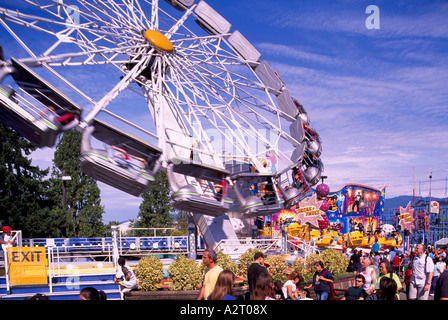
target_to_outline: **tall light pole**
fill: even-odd
[[[429,177],[430,179],[430,183],[429,196],[429,201],[431,201],[431,196],[432,182],[432,171]]]
[[[431,172],[429,177],[430,181],[429,196],[429,198],[427,210],[427,215],[425,216],[424,225],[423,239],[423,243],[425,243],[425,238],[427,226],[427,222],[428,220],[428,223],[429,224],[430,211],[431,207],[431,198],[432,180],[432,172]],[[428,228],[430,226],[428,225]]]
[[[62,174],[63,174],[61,178],[62,182],[62,207],[65,212],[66,206],[66,190],[65,181],[69,181],[71,180],[71,176],[66,176],[65,174],[65,170],[63,170]]]

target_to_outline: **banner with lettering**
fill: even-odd
[[[325,213],[320,210],[321,205],[323,201],[318,200],[315,193],[309,198],[307,198],[301,201],[298,208],[296,208],[297,213],[297,217],[301,224],[310,223],[313,227],[318,228],[319,226],[319,220],[324,220],[323,216]]]
[[[9,277],[11,285],[25,285],[48,284],[46,260],[46,249],[43,247],[9,247],[7,250],[9,265]]]
[[[415,227],[413,208],[411,208],[411,202],[409,201],[408,205],[404,208],[400,206],[398,220],[399,218],[399,225],[401,226],[402,230],[406,230],[406,229],[411,232],[412,232]]]

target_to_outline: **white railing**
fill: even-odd
[[[59,238],[55,239],[51,238],[47,239],[30,239],[22,240],[20,231],[13,231],[13,239],[16,240],[14,246],[42,247],[46,249],[47,267],[46,267],[50,292],[53,292],[53,278],[68,276],[68,282],[78,282],[81,268],[90,268],[82,270],[83,274],[94,273],[99,271],[106,272],[115,273],[116,261],[120,255],[144,253],[145,254],[153,254],[157,253],[168,254],[188,254],[187,236],[166,236],[144,237],[135,237],[117,236],[110,238],[75,238],[65,239]],[[5,259],[4,263],[5,269],[7,293],[11,292],[8,266],[6,253],[3,249]],[[155,235],[158,229],[152,229]],[[170,228],[160,228],[167,231]],[[106,267],[111,270],[105,270]]]
[[[293,236],[289,235],[288,240],[289,245],[293,247],[295,250],[293,251],[297,251],[297,255],[299,255],[305,260],[308,255],[313,254],[317,252],[317,247],[315,239],[313,239],[310,241],[306,241],[298,237]]]
[[[73,245],[68,245],[68,240],[61,243],[60,239],[48,239],[44,242],[39,239],[25,241],[26,245],[45,247],[48,261],[47,272],[49,282],[50,292],[53,290],[52,286],[54,278],[67,276],[73,283],[79,276],[80,269],[85,265],[89,265],[92,273],[96,271],[109,272],[106,268],[110,268],[110,272],[114,273],[118,256],[137,253],[143,251],[147,254],[156,253],[179,254],[188,255],[187,236],[130,237],[120,236],[116,232],[116,237],[108,238],[107,242],[102,238],[96,238],[92,241],[87,240]],[[213,249],[228,254],[232,259],[236,259],[247,250],[251,248],[266,252],[284,252],[286,248],[282,248],[281,236],[277,237],[256,239],[251,238],[229,239],[221,240]],[[287,245],[304,258],[308,255],[316,252],[316,241],[310,243],[299,238],[289,236]],[[21,231],[14,231],[13,238],[18,246],[22,246]],[[10,289],[8,263],[4,263],[8,293]],[[153,230],[155,236],[157,230]],[[5,262],[7,258],[5,252]]]
[[[232,257],[232,259],[237,259],[242,254],[249,249],[255,249],[259,250],[263,252],[272,251],[276,251],[281,249],[281,241],[280,237],[276,237],[272,238],[258,239],[250,238],[228,239],[223,239],[213,248],[216,252],[221,251],[226,254]]]
[[[121,230],[120,230],[117,242],[118,252],[121,256],[136,251],[143,251],[148,254],[154,253],[173,254],[188,254],[188,236],[157,236],[158,231],[165,233],[168,231],[181,230],[184,229],[168,228],[129,228],[126,232],[135,231],[144,231],[153,233],[153,236],[149,237],[131,237],[123,236]]]
[[[187,236],[168,236],[146,237],[134,237],[120,236],[117,240],[117,244],[116,244],[120,254],[144,252],[145,253],[186,253],[187,251]],[[68,238],[64,239],[60,238],[57,243],[50,244],[44,240],[54,240],[52,239],[25,239],[24,244],[25,247],[58,247],[60,253],[64,252],[68,253],[75,252],[82,252],[94,254],[100,254],[110,251],[113,246],[113,242],[111,237],[106,238]]]
[[[81,273],[80,270],[83,264],[88,266],[92,269],[90,273],[94,274],[100,271],[107,273],[115,273],[115,268],[113,260],[113,252],[110,246],[109,250],[102,254],[95,254],[95,261],[92,256],[83,254],[76,254],[68,256],[61,253],[65,253],[65,248],[46,246],[48,266],[47,269],[48,283],[50,292],[53,292],[53,279],[59,277],[67,277],[66,282],[68,286],[73,285],[79,281],[79,277]],[[87,272],[83,274],[90,274]]]
[[[230,255],[233,259],[236,259],[248,249],[250,248],[259,250],[263,252],[278,252],[279,254],[282,252],[290,252],[286,248],[282,248],[282,242],[281,235],[277,237],[253,239],[255,238],[226,239],[220,241],[213,249],[216,251],[222,251],[226,254]],[[289,248],[293,248],[296,253],[305,259],[308,255],[316,253],[317,249],[316,242],[315,240],[310,241],[305,241],[301,238],[289,236],[287,241]]]

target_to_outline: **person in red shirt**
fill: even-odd
[[[405,294],[406,292],[406,299],[409,300],[409,293],[410,281],[412,277],[412,268],[410,264],[406,270],[405,269],[404,278],[404,285],[406,285]]]
[[[394,271],[399,277],[400,275],[400,264],[401,260],[399,255],[397,254],[396,254],[392,261],[393,267],[394,267]]]

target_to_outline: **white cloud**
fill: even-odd
[[[258,44],[257,43],[257,48],[264,53],[270,55],[279,55],[296,59],[297,60],[301,60],[315,62],[322,64],[333,64],[337,62],[334,58],[324,55],[313,53],[290,45],[278,44],[270,42],[263,42]]]
[[[423,41],[425,48],[412,48],[408,50],[409,42],[396,40],[379,42],[381,50],[378,55],[372,54],[364,56],[363,61],[353,68],[354,64],[344,56],[315,54],[312,50],[292,48],[272,43],[263,44],[265,52],[275,59],[271,62],[294,96],[302,102],[310,116],[312,127],[316,128],[323,141],[323,153],[322,158],[328,178],[327,182],[334,190],[349,182],[362,183],[377,187],[387,184],[387,196],[395,196],[403,194],[412,194],[412,166],[419,168],[416,179],[424,179],[432,168],[442,178],[446,177],[446,165],[442,159],[448,159],[447,94],[448,69],[445,62],[440,62],[441,55],[429,45],[428,40]],[[362,65],[370,65],[369,72],[363,73]],[[303,67],[302,62],[315,64]],[[338,71],[345,69],[351,72]]]
[[[126,219],[136,219],[138,215],[139,207],[142,201],[142,197],[135,197],[98,181],[98,185],[101,190],[101,195],[102,203],[105,207],[105,214],[103,215],[103,219],[105,222],[114,221],[122,221]]]
[[[54,153],[54,149],[52,148],[45,148],[41,149],[37,148],[31,155],[32,163],[33,165],[37,165],[42,169],[51,168],[53,164],[52,160],[53,158]]]
[[[435,38],[448,38],[448,20],[446,19],[448,11],[448,4],[441,2],[425,2],[409,4],[397,3],[385,3],[377,5],[380,11],[380,30],[367,30],[365,23],[370,14],[364,11],[369,4],[362,5],[357,1],[347,1],[341,2],[329,2],[318,5],[314,2],[292,1],[282,6],[271,7],[269,19],[264,19],[279,28],[292,29],[298,32],[318,31],[333,34],[357,34],[369,37],[378,37],[382,38],[403,37],[420,38],[424,37]]]

